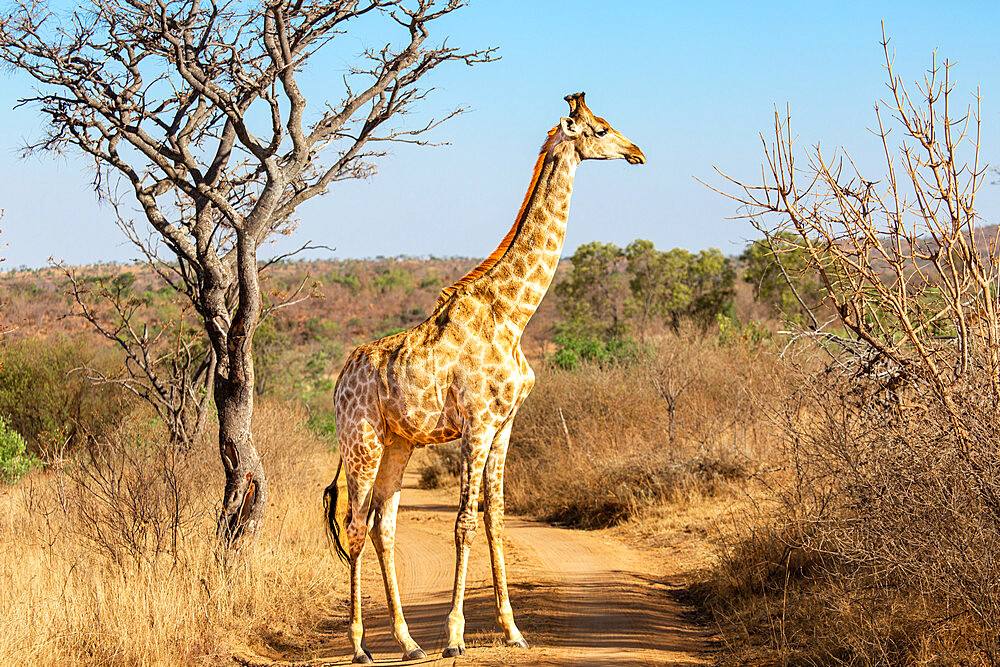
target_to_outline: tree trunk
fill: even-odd
[[[670,400],[667,400],[668,420],[668,444],[672,452],[674,451],[675,437],[675,424],[676,402],[676,397]]]
[[[260,319],[261,300],[254,242],[250,234],[242,232],[237,234],[237,251],[236,276],[238,287],[238,305],[228,328],[223,323],[228,320],[228,308],[223,308],[214,322],[223,325],[213,329],[220,334],[212,337],[217,356],[214,390],[219,422],[219,436],[220,452],[226,476],[225,491],[217,528],[218,539],[227,550],[238,550],[241,542],[247,539],[251,542],[259,529],[265,513],[267,500],[267,483],[261,460],[253,444],[252,427],[255,376],[252,348],[253,337]],[[206,302],[218,306],[225,303],[220,290],[212,293]]]
[[[228,548],[236,548],[237,543],[246,536],[252,541],[263,519],[268,494],[267,481],[260,458],[253,444],[252,421],[254,398],[251,366],[249,383],[240,372],[231,373],[229,378],[216,374],[215,393],[219,422],[219,438],[220,452],[226,475],[225,489],[222,507],[218,521],[217,533],[221,543]]]

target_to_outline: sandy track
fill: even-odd
[[[416,473],[406,474],[397,531],[397,570],[403,597],[404,611],[412,635],[430,657],[407,665],[683,665],[708,664],[711,645],[707,632],[688,618],[684,607],[670,593],[677,586],[676,575],[665,568],[662,558],[655,560],[600,533],[563,529],[515,517],[507,518],[508,573],[515,618],[531,647],[528,651],[504,647],[493,613],[492,582],[484,529],[480,526],[470,558],[467,596],[465,606],[467,655],[453,660],[439,658],[446,643],[446,617],[449,610],[454,568],[454,524],[457,501],[457,489],[426,491],[416,487]],[[369,546],[364,560],[365,623],[368,645],[378,663],[396,664],[401,652],[391,637],[377,560]],[[346,635],[346,617],[327,625],[328,636],[309,661],[291,660],[284,664],[334,665],[347,663],[351,651]]]

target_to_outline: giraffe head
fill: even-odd
[[[564,98],[570,106],[570,115],[560,119],[558,143],[572,143],[581,159],[624,159],[631,164],[645,163],[645,157],[642,151],[617,130],[613,129],[605,119],[595,116],[586,105],[584,99],[585,93],[570,94]]]

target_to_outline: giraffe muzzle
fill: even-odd
[[[633,145],[624,155],[624,159],[631,164],[643,164],[647,161],[643,153],[638,147]]]

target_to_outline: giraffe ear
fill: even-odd
[[[570,137],[574,137],[578,135],[580,131],[579,126],[572,118],[566,117],[562,117],[560,120],[560,127],[564,135]]]

